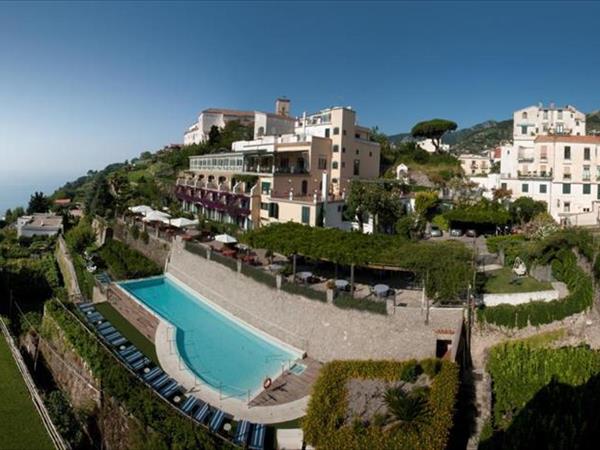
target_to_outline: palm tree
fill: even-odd
[[[415,393],[408,393],[400,386],[387,389],[384,397],[391,420],[384,428],[385,431],[391,431],[400,429],[411,430],[417,430],[423,425],[427,423],[430,415],[427,400],[424,395],[420,395]]]

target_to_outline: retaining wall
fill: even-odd
[[[539,291],[519,293],[491,294],[483,294],[483,303],[487,306],[493,306],[501,304],[505,304],[516,305],[526,303],[533,301],[546,301],[546,302],[559,299],[559,292],[556,290],[547,290],[543,291]]]
[[[142,333],[147,338],[154,344],[156,329],[160,320],[153,315],[137,302],[118,290],[115,286],[110,286],[107,291],[106,296],[109,303],[124,317]]]
[[[129,225],[120,220],[117,220],[114,226],[112,237],[126,244],[132,248],[138,251],[150,259],[157,263],[160,267],[164,267],[166,261],[168,257],[171,245],[170,243],[157,237],[151,232],[149,234],[149,238],[147,243],[140,238],[134,239],[129,232]]]

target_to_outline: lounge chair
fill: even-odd
[[[137,349],[134,345],[130,345],[124,349],[119,351],[120,356],[125,357],[132,353],[136,351]]]
[[[214,432],[219,432],[221,429],[225,420],[226,416],[226,415],[222,410],[218,409],[217,409],[211,419],[209,425],[209,429]]]
[[[265,424],[256,424],[254,427],[251,438],[249,448],[251,450],[264,450],[265,433],[266,429]]]
[[[121,335],[117,338],[110,341],[109,341],[111,345],[117,347],[127,342],[127,341],[128,340]]]
[[[194,408],[200,402],[197,398],[193,396],[188,396],[182,403],[180,409],[186,414],[190,414],[191,412]]]
[[[243,421],[238,422],[234,438],[234,443],[235,443],[243,447],[245,446],[247,442],[250,435],[251,427],[251,423],[245,420],[241,420]]]
[[[143,359],[144,356],[142,352],[138,351],[135,352],[125,357],[126,362],[131,365],[134,362],[138,360]]]
[[[93,303],[89,302],[85,303],[82,303],[78,305],[79,309],[84,312],[91,309],[95,309],[95,307]]]
[[[111,327],[112,325],[111,323],[107,321],[103,321],[103,322],[98,325],[97,324],[97,329],[100,330],[107,328],[107,327]]]
[[[115,332],[116,331],[117,331],[112,325],[111,327],[107,327],[99,331],[101,335],[106,336]]]
[[[152,381],[154,379],[164,373],[159,367],[155,367],[141,377],[148,382]]]
[[[200,423],[202,424],[205,422],[209,415],[211,411],[210,410],[210,405],[206,403],[194,414],[194,419]]]
[[[94,313],[88,314],[86,315],[86,319],[89,323],[93,323],[101,320],[104,318],[101,314],[97,312],[92,312]]]
[[[130,365],[133,370],[138,371],[149,364],[151,361],[149,358],[145,357],[135,362]]]
[[[107,342],[111,342],[111,341],[116,339],[122,336],[118,331],[114,331],[113,333],[107,335],[103,335],[103,337]]]
[[[175,391],[180,388],[179,387],[178,383],[174,380],[173,380],[168,383],[162,388],[161,387],[160,393],[163,397],[168,398],[175,393]]]
[[[168,375],[164,373],[150,383],[153,388],[157,390],[159,389],[167,383],[168,383],[170,379]]]

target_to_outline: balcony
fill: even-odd
[[[308,168],[303,166],[293,166],[291,167],[276,167],[273,172],[273,173],[278,174],[308,174],[309,172]]]
[[[552,171],[547,172],[545,171],[528,171],[526,172],[522,171],[518,171],[517,174],[519,179],[531,179],[533,180],[538,179],[543,180],[547,180],[552,178]]]
[[[530,163],[534,162],[534,157],[530,156],[519,155],[518,160],[519,163]]]
[[[179,200],[184,201],[222,212],[225,212],[233,217],[244,216],[250,215],[250,197],[244,193],[218,192],[204,188],[187,189],[180,186],[175,189],[175,195]]]

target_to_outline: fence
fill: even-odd
[[[59,450],[68,450],[72,447],[66,442],[65,442],[52,421],[34,382],[20,353],[16,346],[12,337],[3,319],[0,316],[0,328],[14,359],[18,369],[22,376],[26,386],[31,396],[33,404],[37,410],[48,433],[55,447]]]

